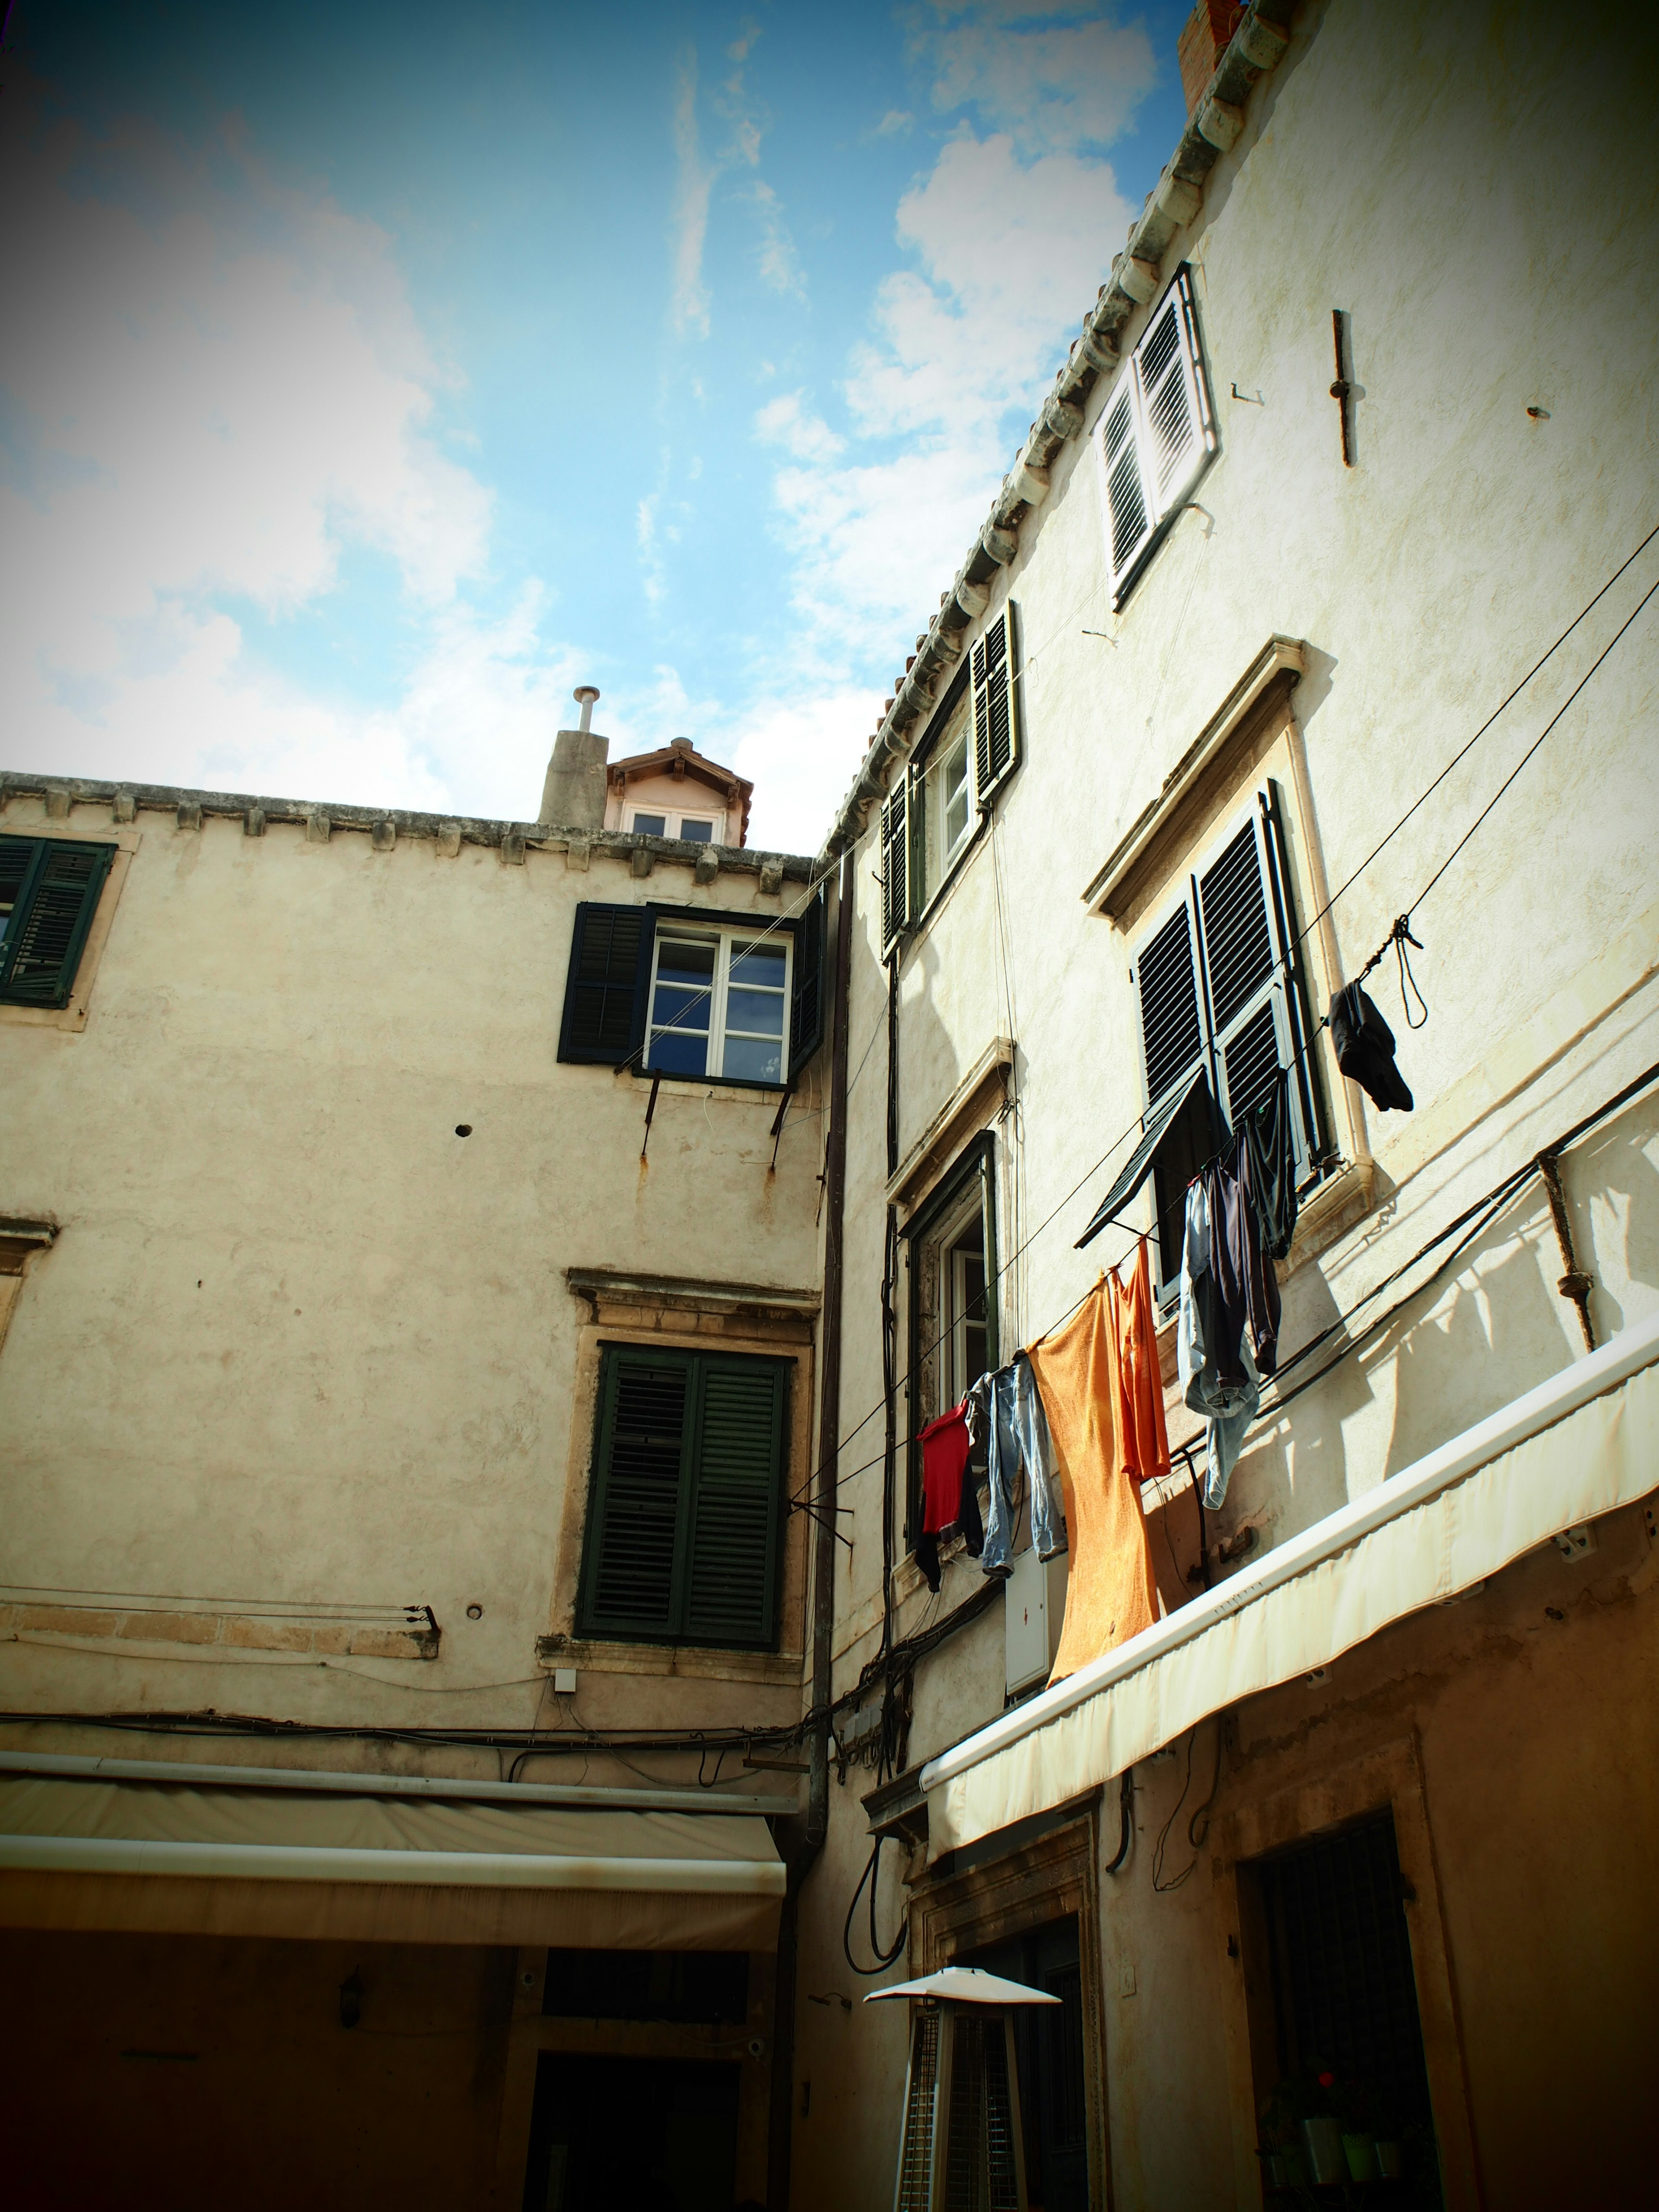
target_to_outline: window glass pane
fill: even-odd
[[[647,1062],[653,1072],[700,1078],[707,1073],[707,1036],[666,1030],[658,1032],[653,1037]]]
[[[659,982],[653,1000],[653,1026],[678,1031],[706,1032],[709,1026],[709,994],[706,988],[694,990]]]
[[[737,945],[733,949],[730,975],[732,984],[756,985],[781,990],[786,981],[787,949],[780,944]]]
[[[732,1036],[726,1042],[723,1072],[726,1078],[736,1080],[773,1084],[782,1081],[781,1041]]]
[[[948,854],[953,854],[963,837],[969,826],[969,805],[967,744],[965,739],[947,757],[944,772],[945,846]]]
[[[689,983],[711,983],[714,975],[716,946],[714,941],[659,936],[658,980]]]
[[[727,1033],[739,1032],[757,1033],[767,1037],[777,1037],[782,1035],[784,1005],[783,994],[733,988],[728,994],[726,1013]]]
[[[653,836],[665,836],[665,816],[659,814],[636,812],[633,818],[632,827],[635,833]]]
[[[704,842],[712,841],[714,824],[710,819],[682,818],[678,834],[683,841]]]

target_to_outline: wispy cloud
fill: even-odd
[[[710,197],[716,171],[702,156],[697,116],[697,63],[695,47],[684,46],[676,59],[672,130],[676,163],[676,178],[671,221],[672,283],[671,314],[677,332],[707,337],[709,325],[709,298],[702,272]]]
[[[770,184],[757,179],[746,195],[757,210],[762,235],[758,270],[763,283],[780,294],[802,299],[805,297],[805,278],[779,198]]]
[[[910,112],[890,108],[873,128],[872,135],[877,137],[896,137],[908,134],[914,127],[914,116]]]
[[[913,51],[933,75],[933,106],[948,114],[972,106],[990,127],[1008,131],[1023,155],[1105,147],[1121,134],[1158,74],[1156,59],[1143,21],[1121,24],[1087,0],[932,0],[913,20]]]

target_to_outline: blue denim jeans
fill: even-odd
[[[981,1379],[969,1396],[969,1419],[974,1439],[986,1438],[990,1498],[981,1565],[984,1573],[1005,1576],[1010,1572],[1012,1547],[1029,1481],[1032,1540],[1043,1560],[1066,1549],[1066,1534],[1054,1473],[1048,1431],[1031,1363],[1022,1352],[1009,1366]]]

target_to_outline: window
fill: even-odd
[[[629,816],[628,828],[635,834],[665,837],[672,835],[683,842],[713,842],[715,824],[713,817],[679,817],[671,831],[670,818],[665,813],[634,810]]]
[[[0,1002],[45,1008],[67,1006],[103,885],[118,848],[113,846],[59,838],[32,839],[0,836]]]
[[[927,1423],[961,1402],[974,1382],[998,1364],[995,1287],[994,1193],[991,1135],[979,1138],[945,1184],[904,1228],[909,1258],[909,1433],[914,1437]],[[913,1527],[921,1485],[921,1449],[911,1446],[910,1493]],[[975,1465],[983,1468],[983,1447],[976,1448]]]
[[[1018,761],[1018,726],[1015,653],[1017,610],[1010,602],[992,619],[944,700],[911,762],[897,770],[881,811],[880,834],[884,955],[924,912],[967,848],[980,819],[988,811],[995,791]]]
[[[1148,1109],[1176,1097],[1182,1101],[1152,1158],[1161,1297],[1172,1295],[1177,1282],[1187,1186],[1243,1114],[1267,1098],[1283,1069],[1287,1074],[1299,1184],[1313,1176],[1320,1154],[1315,1100],[1305,1048],[1310,1032],[1288,895],[1276,787],[1269,784],[1252,810],[1183,881],[1173,911],[1166,910],[1141,944],[1132,970],[1139,1003]]]
[[[820,887],[799,913],[776,922],[692,909],[581,903],[576,912],[559,1051],[562,1060],[597,1063],[696,1079],[779,1087],[793,1079],[823,1042],[827,891]]]
[[[775,1643],[789,1362],[754,1357],[608,1345],[603,1353],[597,1447],[577,1618],[578,1633],[611,1639],[771,1650]]]
[[[717,1075],[729,1080],[765,1084],[782,1082],[788,1000],[790,938],[783,934],[761,939],[729,931],[705,931],[675,923],[657,929],[647,1069],[689,1078]]]
[[[1097,431],[1115,607],[1121,605],[1132,580],[1186,496],[1217,440],[1200,347],[1189,274],[1181,269],[1121,371]]]

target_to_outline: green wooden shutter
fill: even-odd
[[[580,1626],[585,1633],[650,1640],[672,1639],[678,1617],[687,1416],[690,1407],[693,1363],[688,1356],[636,1354],[607,1347],[595,1477],[591,1501]]]
[[[576,908],[558,1055],[561,1060],[617,1066],[635,1052],[643,1042],[654,932],[652,912],[644,907],[581,902]]]
[[[826,972],[826,925],[827,887],[820,885],[795,925],[794,934],[788,1073],[792,1080],[818,1048],[823,1036]]]
[[[911,918],[911,845],[909,819],[910,777],[908,765],[901,764],[895,770],[893,784],[882,804],[880,819],[880,863],[882,876],[882,932],[884,957],[902,936]]]
[[[1014,611],[1011,603],[1000,612],[971,650],[976,801],[981,807],[1018,758],[1018,716],[1014,680]]]
[[[10,906],[0,948],[0,1001],[48,1008],[67,1006],[99,899],[117,848],[79,841],[0,839],[0,908]]]
[[[726,1647],[769,1645],[775,1641],[778,1538],[787,1371],[785,1363],[733,1358],[703,1362],[692,1469],[685,1633],[690,1641]]]

